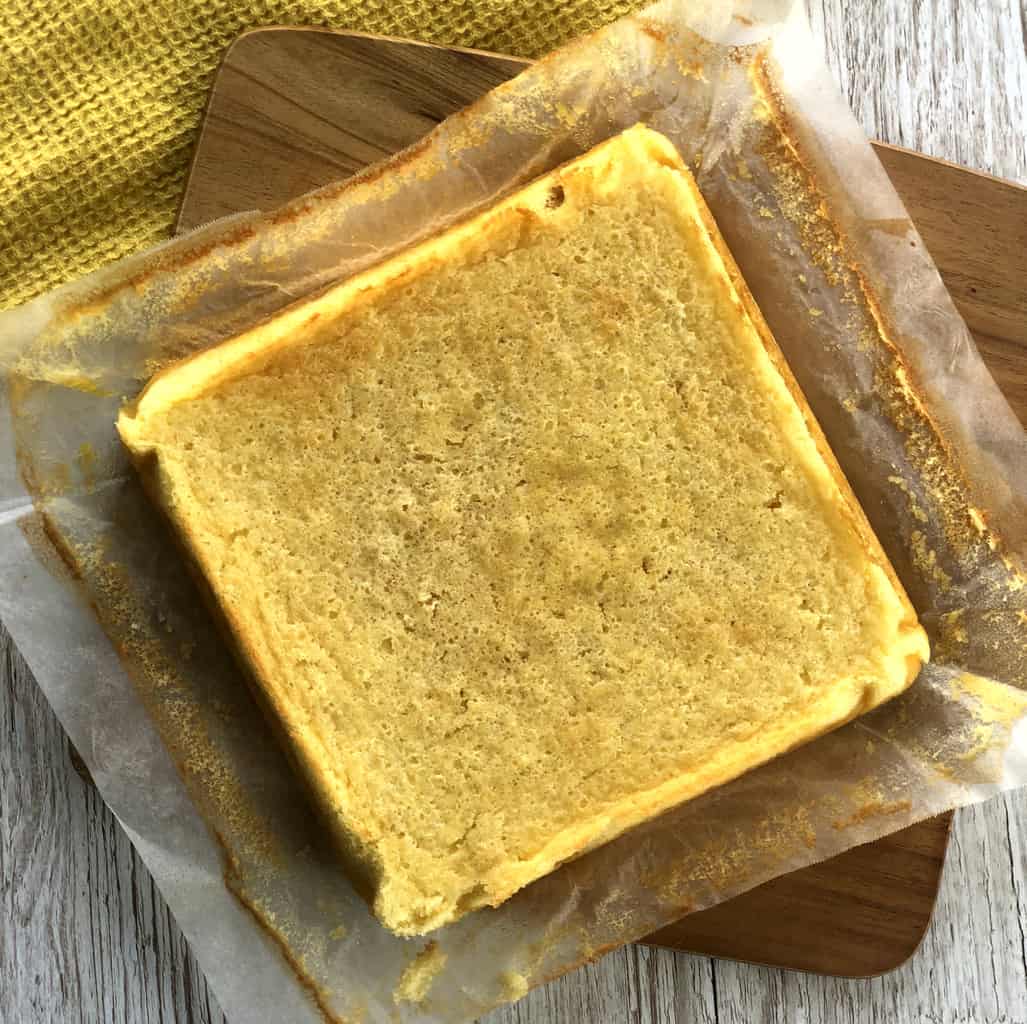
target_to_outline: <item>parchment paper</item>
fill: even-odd
[[[1022,430],[988,374],[887,177],[828,79],[798,5],[790,0],[680,1],[658,5],[559,51],[440,126],[425,142],[344,184],[322,190],[271,214],[232,218],[91,275],[0,317],[0,361],[8,382],[0,412],[0,613],[104,794],[155,875],[227,1013],[233,1020],[466,1020],[609,948],[764,881],[937,813],[1027,783],[1027,516],[1027,446]],[[160,365],[214,342],[444,226],[640,119],[669,135],[693,168],[718,223],[931,636],[934,660],[906,695],[836,732],[700,798],[559,869],[493,911],[480,911],[424,940],[399,940],[379,927],[341,873],[301,789],[254,706],[225,644],[204,610],[167,528],[141,493],[112,429],[117,409]],[[397,991],[424,998],[396,1004]]]

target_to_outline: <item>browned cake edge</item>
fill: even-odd
[[[912,682],[928,654],[926,637],[912,607],[722,239],[688,171],[671,143],[653,130],[638,125],[536,181],[473,218],[329,289],[318,297],[301,301],[247,332],[162,370],[119,416],[118,429],[150,493],[175,526],[229,630],[256,685],[261,704],[287,738],[286,747],[325,810],[333,834],[359,886],[366,891],[380,888],[384,869],[360,823],[346,819],[336,780],[323,770],[328,756],[318,735],[296,727],[291,708],[276,685],[273,654],[264,647],[262,623],[249,620],[217,591],[215,567],[208,561],[185,513],[179,515],[174,485],[163,472],[158,452],[145,438],[145,420],[176,403],[203,394],[227,380],[258,371],[286,347],[309,343],[319,321],[328,322],[375,302],[385,291],[405,284],[437,265],[490,253],[492,242],[515,232],[524,219],[560,215],[551,198],[566,189],[591,187],[602,171],[632,151],[657,167],[678,171],[680,181],[726,271],[731,301],[758,335],[767,355],[794,399],[822,461],[836,484],[841,507],[868,559],[886,578],[901,610],[896,627],[897,670],[868,686],[863,680],[840,679],[825,697],[807,709],[801,720],[782,723],[711,758],[701,769],[674,777],[649,790],[632,795],[556,835],[537,853],[475,882],[460,901],[429,914],[375,904],[375,911],[387,926],[402,934],[423,934],[482,905],[497,905],[525,885],[567,860],[668,809],[840,725],[901,692]]]

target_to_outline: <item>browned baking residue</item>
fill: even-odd
[[[939,524],[952,553],[969,572],[987,558],[996,542],[991,535],[983,515],[971,503],[968,488],[960,462],[926,408],[922,396],[922,388],[914,381],[911,371],[901,358],[895,345],[882,332],[881,341],[892,353],[891,367],[878,369],[875,376],[875,391],[902,436],[907,456],[924,480],[926,498],[932,502],[935,522]],[[874,311],[877,305],[867,292],[867,305]]]
[[[881,218],[869,221],[867,227],[895,237],[904,237],[915,229],[911,220],[907,218]]]
[[[1008,728],[1012,726],[1027,714],[1027,692],[971,673],[964,673],[951,680],[951,691],[958,700],[969,696],[974,706],[973,715],[980,723]]]
[[[413,164],[433,147],[438,130],[437,126],[422,138],[393,156],[363,169],[356,174],[318,192],[315,197],[322,202],[327,199],[333,199],[357,186],[370,186],[387,176],[391,177],[409,164]],[[278,211],[272,222],[278,224],[291,222],[297,220],[301,214],[308,213],[311,202],[298,208],[296,203],[290,204]]]
[[[915,493],[906,480],[898,476],[892,475],[888,477],[888,481],[902,491],[906,496],[910,514],[920,523],[928,523],[928,516],[921,506]]]
[[[111,393],[103,388],[94,380],[82,374],[70,374],[66,376],[56,377],[51,383],[87,394],[93,394],[99,397],[109,397]]]
[[[274,940],[302,985],[308,992],[326,1024],[351,1024],[329,1009],[327,998],[275,924],[273,914],[266,912],[246,890],[239,851],[271,867],[281,864],[277,844],[211,742],[198,708],[184,701],[170,701],[166,707],[152,695],[172,683],[166,671],[162,651],[140,638],[142,632],[130,629],[135,607],[130,587],[116,564],[109,561],[102,547],[74,550],[44,509],[37,509],[37,518],[24,522],[23,530],[38,555],[47,550],[44,536],[63,561],[59,568],[71,571],[79,581],[87,581],[93,598],[93,608],[118,651],[144,702],[178,763],[183,781],[200,807],[224,858],[224,884]],[[222,819],[234,833],[231,842],[212,822]]]
[[[639,19],[639,26],[642,33],[660,43],[666,42],[666,31],[647,20],[643,19]]]
[[[623,946],[627,940],[619,941],[608,942],[597,946],[587,945],[580,956],[573,962],[546,973],[539,979],[538,984],[543,985],[555,980],[587,964],[592,963],[608,953]]]
[[[912,808],[911,801],[907,799],[888,801],[877,799],[868,801],[846,818],[834,820],[831,825],[837,830],[843,830],[854,825],[861,824],[871,818],[896,814],[908,813]]]
[[[82,443],[79,447],[75,461],[82,479],[83,485],[87,492],[91,492],[95,488],[96,452],[92,445],[87,443]]]
[[[950,685],[953,698],[970,704],[975,722],[969,733],[970,744],[957,758],[964,762],[972,762],[997,747],[1003,740],[1007,740],[1012,726],[1027,715],[1027,693],[1005,685],[968,673],[954,677]]]
[[[912,517],[922,523],[929,519],[941,529],[942,548],[920,530],[907,541],[913,566],[926,584],[945,590],[956,581],[977,575],[983,565],[994,562],[992,552],[1002,549],[987,521],[987,515],[974,505],[962,462],[925,404],[924,390],[900,352],[900,336],[887,319],[879,301],[853,255],[853,247],[831,218],[824,195],[799,148],[798,136],[779,97],[767,61],[753,63],[754,86],[761,97],[769,130],[758,148],[776,182],[776,197],[780,211],[796,226],[804,249],[823,272],[828,283],[839,290],[842,305],[848,308],[847,328],[857,337],[859,346],[873,362],[875,396],[900,436],[908,461],[922,482],[921,500],[909,502]],[[1019,570],[1006,558],[1009,575],[995,584],[997,602],[1018,588]],[[909,223],[900,218],[879,224],[882,229],[906,231]]]
[[[942,663],[949,662],[958,662],[965,653],[969,638],[964,622],[966,611],[964,607],[944,613],[939,616],[936,633],[932,638],[932,660]]]
[[[679,71],[684,77],[690,77],[704,82],[708,81],[705,72],[705,66],[702,62],[693,60],[686,60],[682,58],[677,58],[676,65]]]
[[[719,837],[671,864],[660,868],[641,880],[642,885],[657,892],[661,903],[671,904],[685,900],[697,881],[708,883],[716,892],[727,893],[737,891],[757,873],[764,874],[768,866],[783,864],[804,849],[814,849],[817,841],[816,830],[807,807],[801,805],[783,810],[753,823],[744,832],[737,830],[732,834]]]
[[[939,565],[937,553],[929,544],[925,533],[921,530],[913,530],[910,536],[910,547],[913,563],[924,578],[934,581],[942,592],[949,590],[952,584],[952,577]]]
[[[325,1024],[359,1024],[358,1020],[345,1018],[335,1012],[328,1004],[328,993],[311,978],[303,962],[294,952],[287,939],[279,930],[274,920],[274,916],[262,908],[238,881],[234,873],[226,870],[225,879],[226,885],[243,907],[247,909],[254,918],[257,924],[276,944],[302,986],[311,998],[315,1007]]]
[[[144,293],[158,275],[184,269],[189,266],[200,262],[212,252],[219,248],[235,248],[253,239],[256,235],[255,225],[242,225],[208,242],[196,242],[193,246],[178,250],[164,250],[156,254],[149,265],[133,277],[115,285],[100,289],[71,307],[64,308],[54,317],[52,328],[59,329],[84,319],[105,314],[113,300],[123,293],[130,290],[140,294]]]
[[[282,859],[278,844],[212,741],[200,709],[187,699],[175,699],[178,683],[159,644],[146,638],[145,631],[132,628],[140,613],[129,581],[118,564],[110,560],[103,545],[80,545],[73,549],[45,508],[37,508],[41,529],[67,568],[86,589],[94,612],[106,631],[179,770],[179,774],[218,841],[228,864],[239,871],[239,852],[269,867],[281,867]],[[235,840],[230,844],[212,822],[221,821],[230,829]],[[170,688],[170,696],[161,692]]]

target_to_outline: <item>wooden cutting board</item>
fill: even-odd
[[[270,209],[299,194],[341,178],[417,140],[437,123],[525,67],[525,60],[474,51],[442,48],[403,40],[314,29],[267,28],[243,34],[227,52],[214,83],[181,206],[178,227],[185,230],[224,215],[255,208]],[[773,880],[729,902],[690,916],[650,937],[649,942],[681,950],[844,976],[868,976],[898,967],[915,951],[930,921],[945,857],[952,815],[943,815],[817,865]],[[874,144],[1000,384],[1024,423],[1027,415],[1027,189],[889,145]]]

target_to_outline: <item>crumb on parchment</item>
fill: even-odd
[[[526,995],[530,988],[527,978],[521,973],[514,971],[505,971],[501,977],[504,998],[508,1002],[513,1003]]]
[[[430,941],[405,969],[393,993],[394,1002],[398,1005],[405,1002],[419,1004],[424,1001],[436,977],[444,967],[448,959],[448,955],[438,947],[436,942]]]

